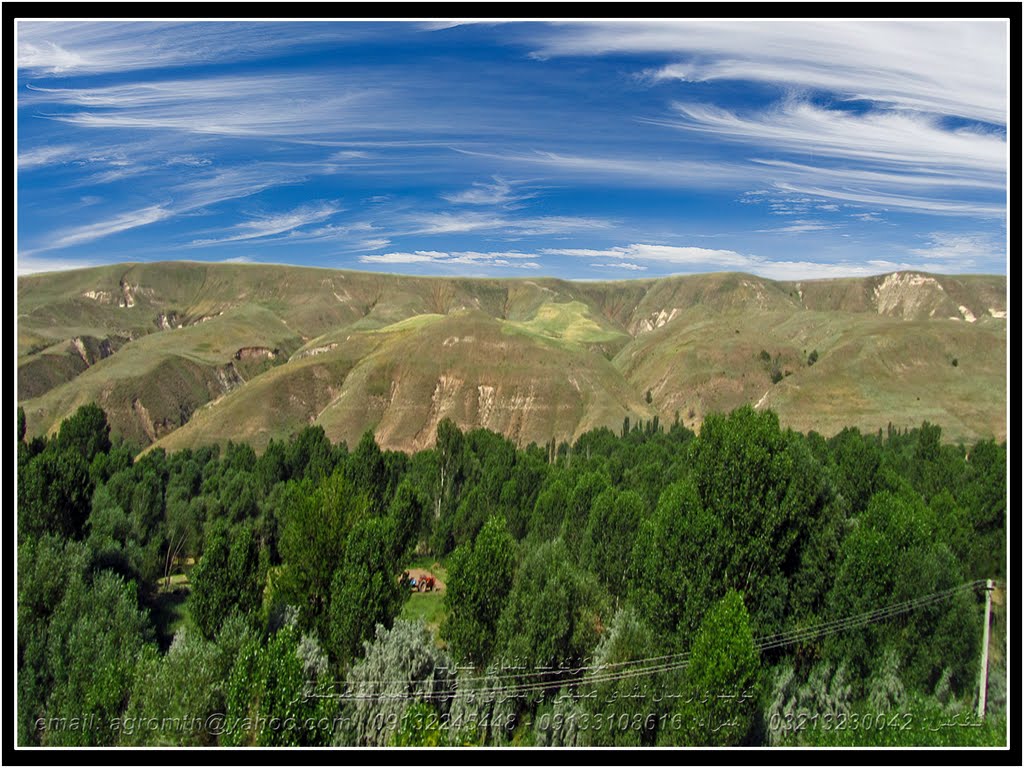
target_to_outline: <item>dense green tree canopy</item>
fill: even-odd
[[[485,429],[463,433],[452,420],[440,421],[436,446],[411,456],[381,450],[368,432],[351,453],[312,426],[258,454],[243,442],[168,453],[158,448],[139,455],[110,431],[102,410],[90,405],[68,419],[56,435],[18,444],[18,740],[20,744],[644,745],[998,743],[1006,711],[1006,445],[987,440],[968,447],[944,443],[938,426],[864,434],[849,428],[832,437],[783,430],[773,412],[748,408],[706,416],[700,434],[633,415],[623,436],[601,427],[569,441],[521,447]],[[994,578],[987,721],[969,737],[877,733],[873,738],[802,733],[781,726],[799,716],[910,712],[931,724],[974,711],[985,597],[975,580]],[[139,719],[219,713],[250,722],[229,732],[202,726],[181,732],[116,728],[119,716]],[[416,568],[436,575],[438,591],[410,595],[401,575]],[[315,722],[313,727],[263,727],[274,717]],[[87,729],[67,727],[84,714],[108,725]]]

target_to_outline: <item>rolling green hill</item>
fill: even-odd
[[[727,273],[616,282],[428,278],[281,266],[171,263],[120,265],[24,277],[18,279],[18,393],[31,435],[51,432],[82,403],[96,401],[107,412],[114,431],[139,445],[175,448],[232,440],[248,440],[259,450],[272,438],[285,438],[308,424],[321,424],[331,439],[353,443],[370,428],[384,447],[413,451],[432,444],[437,422],[448,416],[465,428],[485,426],[524,444],[571,438],[595,426],[621,427],[624,418],[679,420],[696,429],[706,413],[749,403],[774,409],[786,426],[829,435],[850,424],[867,431],[937,422],[951,441],[1006,436],[1006,278],[1001,276],[946,276],[906,272],[861,279],[779,282],[744,274]]]

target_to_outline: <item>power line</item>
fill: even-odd
[[[690,652],[637,659],[610,664],[570,667],[565,669],[515,674],[454,678],[456,683],[482,682],[498,686],[467,690],[472,695],[519,695],[558,688],[568,684],[598,684],[684,669],[689,665]],[[945,601],[957,594],[974,589],[984,584],[985,580],[976,580],[952,588],[851,616],[756,639],[753,646],[759,653],[865,626]],[[331,698],[362,700],[425,698],[454,698],[455,691],[397,691],[393,693],[353,693],[329,694]],[[504,679],[525,680],[569,672],[592,672],[597,673],[573,679],[539,680],[516,685],[499,685]],[[415,686],[421,684],[433,686],[438,680],[395,680],[373,681],[374,686]]]

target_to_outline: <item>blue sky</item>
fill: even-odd
[[[283,263],[431,275],[552,276],[574,279],[617,279],[712,271],[745,271],[776,279],[809,279],[912,270],[1006,274],[1007,104],[1007,24],[1000,21],[729,21],[671,19],[564,23],[348,22],[18,22],[18,273],[128,261],[188,260]]]

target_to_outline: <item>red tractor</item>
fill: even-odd
[[[432,592],[435,587],[435,577],[431,574],[427,574],[420,578],[417,583],[417,587],[420,592]]]

